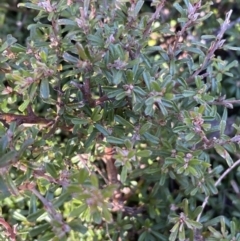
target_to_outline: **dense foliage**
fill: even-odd
[[[239,153],[240,129],[236,116],[240,97],[239,84],[240,75],[238,65],[239,19],[229,20],[236,17],[237,0],[233,6],[228,0],[217,3],[186,0],[182,1],[102,0],[95,1],[85,0],[33,0],[20,2],[16,8],[17,0],[0,4],[0,23],[3,27],[0,44],[0,164],[1,230],[0,237],[4,240],[87,240],[150,240],[181,240],[240,240],[240,210],[239,189],[240,175],[239,171],[240,157]],[[11,22],[15,15],[15,24]]]

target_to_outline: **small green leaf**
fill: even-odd
[[[11,165],[12,162],[16,161],[17,153],[17,152],[13,150],[14,151],[10,151],[5,154],[1,156],[0,161],[0,167],[5,167],[9,165]]]
[[[17,44],[12,45],[10,48],[13,53],[17,53],[26,52],[26,47],[25,47],[21,45],[16,43]]]
[[[35,82],[31,84],[28,89],[29,101],[32,101],[34,98],[38,88],[38,83]]]
[[[149,156],[153,153],[149,150],[141,150],[143,151],[139,151],[135,154],[139,157],[151,157]]]
[[[13,37],[13,36],[9,34],[8,36],[7,34],[7,39],[2,45],[0,49],[0,52],[2,52],[6,49],[12,45],[17,42],[17,39]]]
[[[106,220],[105,221],[109,223],[112,222],[112,215],[110,211],[105,207],[103,207],[102,213],[102,217]]]
[[[10,175],[5,175],[5,181],[8,188],[11,193],[15,195],[19,195],[19,192],[16,186],[16,185],[12,179]],[[25,216],[24,219],[26,219]]]
[[[35,195],[33,193],[30,198],[29,213],[29,215],[35,213],[37,210],[37,199]]]
[[[147,232],[148,231],[143,231],[145,232],[142,232],[138,239],[138,241],[145,241],[146,240]]]
[[[183,18],[177,18],[177,21],[180,23],[186,23],[188,20],[188,18],[187,18],[181,17]]]
[[[222,221],[220,221],[221,225],[221,231],[223,234],[226,233],[226,225],[225,220],[222,216],[220,220]]]
[[[124,140],[122,139],[111,136],[107,136],[106,140],[108,143],[117,144],[124,144]]]
[[[206,14],[202,17],[197,19],[196,21],[197,23],[201,23],[210,17],[213,13],[214,12],[210,12]]]
[[[231,235],[234,236],[236,233],[236,223],[233,221],[231,221],[230,224]]]
[[[171,76],[175,75],[176,71],[176,65],[175,60],[176,59],[170,61],[170,63],[169,71],[170,75],[173,75]]]
[[[151,85],[152,90],[159,92],[161,92],[162,89],[160,83],[156,82],[158,81],[153,81],[152,80]]]
[[[144,3],[144,1],[142,0],[138,0],[135,6],[134,11],[134,16],[137,16],[142,7]]]
[[[89,172],[84,168],[82,168],[77,171],[79,172],[77,172],[72,176],[77,179],[78,184],[83,184],[88,177],[89,176]]]
[[[24,7],[32,9],[41,11],[44,10],[44,9],[36,4],[30,3],[20,3],[16,6],[20,7]]]
[[[126,166],[123,166],[122,169],[120,177],[121,182],[124,183],[125,183],[125,182],[127,178],[127,176],[128,170]]]
[[[45,163],[45,167],[46,171],[54,178],[57,178],[58,177],[58,173],[56,169],[54,164],[47,162],[49,163]]]
[[[95,128],[105,136],[109,136],[110,134],[103,126],[99,124],[95,124]]]
[[[144,133],[143,135],[146,139],[148,141],[154,144],[158,144],[159,142],[159,141],[158,137],[157,137],[153,135],[148,132]]]
[[[162,175],[161,173],[159,184],[161,186],[163,186],[165,183],[167,176],[164,172]]]
[[[30,139],[25,140],[20,149],[18,153],[18,156],[21,156],[25,150],[26,150],[28,146],[30,146],[34,143],[34,139],[32,138],[28,138]]]
[[[225,107],[223,112],[222,119],[222,120],[226,122],[228,117],[228,111],[226,107]]]
[[[102,221],[102,214],[99,212],[97,211],[92,214],[93,220],[96,224],[100,224]]]
[[[70,212],[69,216],[72,217],[77,217],[83,213],[86,209],[88,209],[87,203],[86,205],[85,203],[81,205],[76,208],[75,208]]]
[[[26,217],[22,215],[19,211],[20,210],[16,211],[13,213],[13,218],[20,221],[24,222],[27,221]]]
[[[152,166],[148,167],[142,171],[144,171],[144,173],[148,174],[152,175],[150,174],[159,173],[161,171],[159,167],[150,167]]]
[[[46,52],[45,51],[41,51],[39,54],[39,56],[40,56],[42,61],[45,63],[47,63],[47,59],[48,57]]]
[[[27,220],[30,222],[35,222],[41,215],[45,213],[45,210],[41,209],[27,216]]]
[[[32,228],[29,233],[30,237],[35,237],[42,233],[45,233],[46,231],[51,229],[51,225],[49,223],[45,223],[45,224],[38,225]]]
[[[238,62],[239,61],[235,60],[233,61],[226,66],[225,69],[230,69],[234,67],[238,67]]]
[[[5,63],[0,63],[0,72],[3,73],[7,73],[11,72],[12,68],[11,67],[8,63],[4,62]]]
[[[82,234],[85,234],[87,232],[88,228],[81,224],[81,221],[78,219],[74,220],[73,220],[68,223],[69,227],[70,225],[71,230],[78,232]]]
[[[79,59],[73,56],[66,52],[64,52],[63,55],[63,59],[67,62],[73,63],[74,64],[78,64],[79,63]]]
[[[240,47],[236,47],[227,45],[224,45],[223,48],[225,50],[229,50],[240,51]]]
[[[231,167],[233,165],[233,161],[231,157],[227,151],[226,152],[225,148],[218,144],[215,144],[214,147],[216,151],[221,157],[225,159],[229,167]]]
[[[104,38],[101,37],[96,35],[89,34],[87,37],[88,39],[92,44],[92,45],[100,47],[103,47],[104,45]]]
[[[139,135],[140,133],[141,135],[145,133],[146,132],[151,128],[152,124],[151,122],[147,122],[142,126],[141,127],[139,131]]]
[[[191,174],[196,177],[199,177],[200,175],[195,168],[191,167],[192,166],[188,166],[186,170]]]
[[[66,202],[67,202],[73,198],[68,194],[70,193],[65,192],[67,193],[62,193],[58,198],[53,201],[53,206],[56,208],[60,207],[62,205]]]
[[[148,98],[145,102],[145,104],[151,108],[154,108],[152,106],[154,102],[154,97],[152,96]]]
[[[25,81],[23,77],[18,73],[13,72],[13,73],[6,74],[5,78],[6,76],[6,80],[7,79],[16,81],[20,83],[25,83]]]
[[[88,60],[89,59],[87,55],[83,46],[78,41],[76,44],[76,49],[77,47],[79,57],[83,60]]]
[[[179,233],[178,236],[180,241],[185,241],[186,240],[185,237],[186,239],[185,234],[185,229],[183,224],[182,223],[182,228],[179,229]]]
[[[183,9],[178,3],[174,3],[173,5],[179,13],[183,16],[186,14],[186,10]]]
[[[195,53],[201,56],[205,56],[204,52],[202,52],[199,48],[189,47],[184,47],[182,48],[184,51],[191,52]]]
[[[127,138],[124,142],[124,143],[127,148],[128,149],[132,149],[133,147],[133,143],[128,139]]]
[[[146,93],[143,89],[138,86],[134,86],[134,90],[133,88],[134,93],[135,93],[141,96],[145,96],[146,94]]]
[[[84,125],[88,124],[89,121],[86,119],[75,118],[71,118],[71,122],[76,125]]]
[[[185,215],[188,216],[188,201],[189,200],[185,199],[183,201],[183,210]]]
[[[24,100],[24,102],[18,107],[19,111],[24,112],[25,108],[26,109],[30,102],[29,98],[28,100]]]
[[[94,187],[98,187],[99,185],[98,181],[98,177],[94,174],[92,174],[90,178],[91,179],[91,183]]]
[[[210,225],[208,228],[212,234],[213,234],[215,238],[220,239],[224,238],[223,237],[221,233],[212,227]]]
[[[171,233],[169,237],[169,241],[175,241],[177,238],[179,226],[179,222],[178,221],[170,231]]]
[[[102,114],[100,113],[101,111],[101,107],[100,106],[96,106],[94,109],[94,110],[92,114],[91,119],[96,122],[100,120],[102,118]]]
[[[160,231],[156,232],[158,231],[151,230],[151,233],[157,238],[159,238],[156,240],[163,241],[167,241],[168,240],[167,237],[162,234],[161,233]]]
[[[163,103],[158,101],[157,103],[163,115],[166,116],[168,115],[168,111],[167,110],[163,104]]]
[[[177,133],[185,131],[189,128],[185,125],[186,126],[178,126],[174,128],[173,127],[173,132]]]
[[[215,194],[215,196],[218,192],[218,190],[215,185],[213,181],[214,180],[208,180],[206,183],[207,187],[210,189],[211,193]]]
[[[127,95],[125,91],[120,92],[122,93],[117,94],[115,98],[116,100],[120,100],[126,97]]]
[[[151,89],[151,85],[152,79],[149,73],[150,72],[144,71],[143,74],[143,78],[146,85],[149,91]]]
[[[117,85],[121,83],[122,81],[122,74],[123,76],[122,71],[117,71],[117,72],[113,74],[113,81],[115,85]]]
[[[188,133],[185,137],[186,141],[190,141],[195,135],[195,133],[192,132]]]
[[[192,229],[192,228],[201,229],[202,228],[202,224],[199,222],[193,220],[187,219],[186,218],[185,222],[188,227]]]
[[[123,227],[124,230],[128,230],[132,228],[134,226],[131,224],[125,224]]]
[[[118,115],[115,115],[114,118],[114,120],[123,126],[128,127],[126,128],[134,129],[134,128],[133,124],[128,121],[122,117]]]
[[[184,97],[192,97],[196,95],[196,92],[191,90],[184,90],[182,94]]]
[[[197,218],[197,216],[201,213],[203,209],[202,206],[198,206],[194,211],[193,213],[193,217],[196,218]]]
[[[40,93],[42,98],[44,99],[48,99],[50,96],[49,83],[48,79],[45,78],[41,80],[40,89]]]
[[[74,21],[69,19],[65,19],[61,18],[63,19],[58,19],[57,22],[59,25],[66,25],[77,26],[77,25],[76,21]]]

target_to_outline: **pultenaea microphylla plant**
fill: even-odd
[[[227,43],[224,34],[229,29],[232,10],[227,11],[225,19],[218,19],[219,26],[212,35],[200,34],[205,22],[211,18],[211,2],[184,0],[181,4],[172,2],[170,11],[174,11],[175,22],[179,29],[171,25],[166,15],[167,1],[152,0],[150,11],[146,10],[146,4],[143,0],[96,1],[84,0],[80,1],[62,0],[58,1],[44,0],[33,0],[19,4],[19,8],[36,10],[34,21],[28,26],[29,34],[25,45],[20,45],[11,34],[1,40],[0,55],[1,88],[0,191],[2,212],[0,222],[3,231],[0,235],[9,240],[146,240],[240,240],[240,222],[233,216],[240,217],[237,197],[231,205],[231,216],[222,212],[216,202],[222,203],[222,207],[227,205],[223,198],[222,183],[240,163],[239,155],[240,127],[234,123],[235,132],[229,136],[225,131],[228,120],[228,109],[232,109],[240,100],[228,99],[222,93],[222,83],[226,76],[233,76],[231,72],[237,67],[237,60],[224,61],[215,53],[220,49],[233,52],[240,49]],[[153,36],[166,40],[163,44],[150,44]],[[232,178],[231,183],[238,197],[237,181]],[[217,138],[210,135],[217,131]]]

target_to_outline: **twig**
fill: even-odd
[[[54,184],[62,185],[61,181],[59,181],[50,176],[46,174],[45,175],[45,171],[40,169],[33,169],[32,172],[33,175],[36,179],[43,178],[46,180],[47,180],[51,183],[56,183]],[[24,171],[22,172],[27,172],[28,170],[29,169],[25,166],[21,164],[17,163],[15,164],[11,165],[15,167],[19,170]]]
[[[229,24],[228,25],[226,28],[226,31],[232,28],[233,27],[235,26],[233,25],[237,25],[235,24],[240,23],[240,17],[238,18],[237,19],[233,21]],[[221,28],[217,29],[216,33],[218,34],[220,32]]]
[[[222,140],[214,138],[210,139],[207,139],[207,137],[202,135],[200,135],[204,143],[202,144],[204,145],[198,146],[197,145],[197,149],[203,150],[207,150],[212,148],[217,144],[222,146],[231,142],[232,143],[239,143],[240,141],[240,135],[236,135],[230,139],[226,140]],[[196,147],[193,147],[192,150],[196,150]],[[204,134],[203,130],[202,132],[201,130],[202,134]]]
[[[71,228],[64,222],[64,219],[62,215],[56,211],[52,203],[48,201],[45,197],[43,197],[35,187],[35,184],[31,183],[25,183],[18,188],[21,190],[28,190],[30,191],[41,201],[45,208],[47,212],[52,218],[52,220],[57,221],[60,225],[61,223],[61,230],[58,230],[53,227],[53,230],[59,232],[58,234],[57,232],[58,237],[61,238],[67,233],[70,232]]]
[[[184,24],[182,28],[177,34],[175,37],[175,41],[174,42],[173,47],[169,46],[169,52],[170,56],[174,55],[174,53],[176,50],[178,46],[179,41],[180,39],[186,31],[186,30],[192,26],[193,26],[196,21],[198,16],[199,16],[199,13],[195,13],[200,9],[201,5],[201,1],[198,2],[198,3],[193,6],[189,7],[188,10],[188,21]]]
[[[118,176],[118,172],[116,167],[114,163],[115,163],[115,158],[113,156],[115,153],[115,151],[113,147],[105,147],[104,154],[104,156],[102,158],[106,165],[107,173],[109,184],[118,184],[119,182],[117,176]]]
[[[226,177],[229,172],[233,170],[236,166],[240,165],[240,159],[238,160],[230,167],[223,173],[215,183],[214,185],[216,186],[220,185],[219,184],[222,180],[222,179]],[[206,196],[202,205],[202,210],[200,214],[198,216],[196,221],[199,222],[200,219],[204,209],[206,206],[208,202],[210,196]]]
[[[221,26],[221,28],[219,32],[216,37],[216,40],[212,42],[210,47],[208,50],[207,54],[204,59],[202,64],[186,81],[187,83],[191,82],[199,73],[205,69],[210,62],[214,56],[215,51],[223,46],[225,40],[222,39],[225,32],[228,28],[230,21],[230,17],[232,13],[232,10],[230,10],[230,11],[226,13],[226,17],[225,20]]]
[[[214,101],[208,102],[208,104],[213,105],[221,105],[227,107],[225,108],[233,109],[233,105],[231,104],[236,104],[240,103],[240,100],[224,100],[220,101]]]
[[[16,226],[11,227],[9,223],[7,221],[6,222],[4,218],[0,217],[0,224],[6,229],[5,234],[11,241],[16,241]]]
[[[163,1],[159,3],[156,7],[156,11],[152,14],[151,18],[148,20],[146,28],[143,33],[143,38],[147,38],[145,37],[149,36],[150,31],[152,24],[155,20],[159,18],[160,13],[165,4],[165,1],[167,0],[163,0]]]
[[[7,113],[0,113],[0,121],[4,121],[8,123],[16,121],[19,125],[24,123],[29,124],[48,124],[53,121],[52,120],[48,120],[44,118],[40,117],[37,116],[32,114],[32,113],[28,115],[22,115]]]

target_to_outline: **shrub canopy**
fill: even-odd
[[[228,109],[237,110],[239,91],[236,80],[239,76],[237,46],[237,21],[230,23],[231,9],[219,19],[210,10],[218,7],[209,1],[204,4],[200,1],[191,2],[187,0],[180,2],[155,0],[150,3],[141,0],[121,1],[110,1],[106,0],[92,1],[51,0],[39,1],[33,0],[17,4],[20,11],[35,15],[34,22],[30,18],[22,25],[29,30],[27,39],[16,40],[20,33],[13,33],[2,37],[0,51],[0,96],[1,100],[0,127],[0,180],[2,215],[0,223],[4,232],[0,235],[11,240],[147,240],[151,241],[158,240],[240,240],[239,204],[239,171],[231,171],[240,164],[239,155],[240,128],[235,117],[229,117]]]

